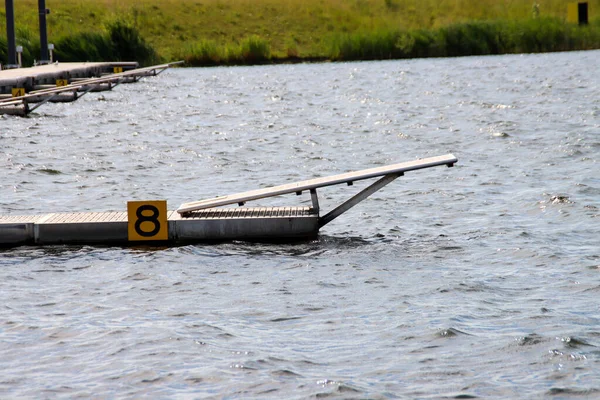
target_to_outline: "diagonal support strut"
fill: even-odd
[[[319,218],[319,227],[322,227],[336,218],[340,215],[345,212],[371,195],[393,181],[398,177],[403,175],[403,173],[396,174],[389,174],[378,180],[366,188],[322,217]]]

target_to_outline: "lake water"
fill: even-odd
[[[73,104],[46,104],[28,118],[0,117],[0,214],[31,214],[47,212],[125,210],[127,200],[167,199],[172,210],[182,202],[449,153],[459,158],[455,168],[435,168],[406,174],[321,230],[318,240],[291,244],[221,243],[166,248],[63,246],[0,249],[0,398],[313,398],[590,398],[600,396],[600,51],[566,53],[372,62],[172,70],[108,92],[89,94]],[[367,185],[355,184],[320,190],[321,207],[325,212]],[[309,196],[276,198],[278,205],[310,204]]]

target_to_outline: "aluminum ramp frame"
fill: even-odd
[[[406,172],[445,165],[451,167],[457,162],[457,158],[451,154],[439,156],[352,172],[261,189],[187,203],[182,204],[176,211],[184,217],[188,213],[204,209],[234,204],[243,205],[249,201],[293,193],[300,195],[304,191],[310,191],[314,213],[319,214],[319,206],[317,192],[318,188],[342,184],[352,185],[356,181],[372,178],[381,177],[380,179],[333,210],[319,218],[319,228],[325,225],[388,184]]]

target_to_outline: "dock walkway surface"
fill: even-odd
[[[11,88],[25,88],[26,92],[33,91],[36,85],[52,84],[56,84],[56,80],[64,79],[69,80],[80,78],[86,78],[99,77],[105,74],[114,73],[116,68],[122,68],[121,72],[127,70],[135,69],[139,66],[137,62],[80,62],[75,63],[54,63],[32,67],[0,70],[0,93],[7,94],[11,94]]]
[[[9,69],[0,71],[0,114],[7,114],[25,116],[47,102],[72,102],[91,91],[98,91],[111,90],[120,83],[132,83],[146,76],[155,76],[167,69],[183,62],[176,62],[140,68],[137,62],[91,62],[87,63],[56,63],[28,68]]]
[[[288,184],[183,204],[178,210],[169,211],[165,200],[133,201],[127,202],[127,211],[51,213],[31,216],[11,215],[0,215],[0,246],[71,244],[130,245],[142,242],[168,244],[210,241],[238,240],[259,241],[285,241],[315,238],[320,228],[368,197],[407,172],[438,166],[453,166],[457,159],[451,154],[428,158]],[[328,186],[345,184],[351,186],[357,180],[380,178],[322,217],[320,213],[317,190]],[[311,193],[312,206],[244,207],[244,202],[293,193],[300,196],[304,190]],[[236,204],[240,207],[217,207]]]

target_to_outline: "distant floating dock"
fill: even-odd
[[[148,67],[138,68],[138,62],[91,62],[89,63],[55,63],[28,68],[9,69],[0,71],[0,114],[7,114],[25,116],[47,102],[69,102],[77,100],[90,91],[112,90],[117,84],[135,82],[142,77],[155,76],[167,69],[182,62],[169,63]]]
[[[453,166],[457,159],[451,154],[440,156],[288,184],[183,204],[176,211],[168,211],[166,201],[132,201],[127,203],[127,211],[55,213],[27,216],[0,215],[0,246],[72,244],[127,245],[145,243],[172,244],[211,241],[243,240],[250,241],[286,241],[315,238],[319,229],[369,196],[401,176],[406,172],[438,166]],[[317,193],[317,189],[329,186],[344,184],[350,186],[356,181],[379,177],[375,182],[321,217]],[[300,195],[304,192],[310,193],[312,206],[272,207],[245,207],[245,202],[293,193]],[[233,208],[218,208],[223,206],[236,204],[240,207]]]

